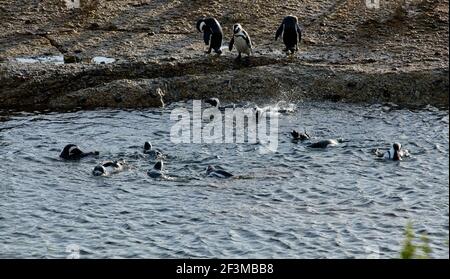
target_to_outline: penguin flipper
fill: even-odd
[[[234,35],[230,41],[229,46],[229,50],[231,53],[234,43]]]
[[[279,39],[277,38],[280,37],[283,32],[284,26],[283,22],[279,27],[277,31],[276,32],[275,40]]]
[[[298,36],[298,42],[300,43],[302,35],[301,34],[301,30],[299,25],[297,23],[296,25],[296,29]]]
[[[247,44],[248,48],[252,49],[250,48],[252,48],[252,43],[250,37],[246,31],[244,30],[243,29],[244,38]]]
[[[205,45],[209,45],[210,39],[210,38],[212,34],[209,30],[205,30],[204,33],[203,40],[204,38]]]

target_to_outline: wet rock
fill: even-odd
[[[73,63],[77,63],[81,62],[81,58],[75,55],[64,55],[63,60],[64,58],[64,63],[67,64]]]

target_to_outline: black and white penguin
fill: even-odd
[[[210,99],[206,99],[205,102],[205,103],[209,104],[214,107],[219,108],[220,106],[220,102],[218,98],[208,98]]]
[[[164,176],[163,173],[163,168],[164,166],[163,161],[160,161],[156,162],[153,168],[147,172],[147,175],[153,178],[160,178]]]
[[[276,32],[275,39],[276,41],[282,34],[283,38],[283,41],[286,47],[284,51],[292,54],[298,50],[298,45],[301,40],[301,30],[298,24],[298,17],[290,15],[285,17],[282,22],[280,26]]]
[[[222,178],[228,178],[233,177],[233,174],[229,173],[229,172],[224,170],[221,168],[216,168],[210,165],[207,167],[206,174],[211,177]]]
[[[120,172],[124,170],[126,166],[126,164],[125,160],[121,159],[117,161],[106,161],[101,164],[100,164],[93,168],[92,174],[95,176],[106,176],[111,174]]]
[[[78,160],[84,157],[90,156],[99,155],[99,151],[89,152],[85,152],[81,151],[79,147],[77,145],[73,144],[67,144],[62,151],[59,156],[63,159],[68,160]]]
[[[143,153],[148,155],[152,158],[155,159],[163,157],[163,155],[160,151],[153,149],[151,142],[146,141],[144,144],[144,149]]]
[[[262,118],[265,112],[263,109],[257,106],[256,105],[253,109],[255,115],[256,121],[257,123],[261,117]]]
[[[312,148],[326,148],[331,146],[335,146],[338,145],[339,141],[337,140],[332,139],[328,139],[326,140],[322,140],[311,144],[307,146],[309,147]]]
[[[218,21],[214,18],[203,18],[198,20],[196,26],[198,31],[203,33],[203,37],[205,45],[209,45],[209,50],[205,53],[211,53],[212,48],[219,56],[222,52],[221,48],[222,44],[223,32],[221,27]]]
[[[296,131],[298,130],[293,130],[292,129],[291,134],[294,140],[301,140],[299,141],[309,140],[310,138],[311,137],[307,134],[306,129],[304,133]]]
[[[246,31],[244,30],[240,24],[234,24],[233,29],[233,36],[229,44],[229,50],[232,51],[234,45],[235,47],[236,45],[236,50],[238,51],[238,55],[237,59],[241,59],[241,53],[246,53],[249,57],[252,52],[252,43],[250,37]]]
[[[402,145],[401,144],[396,142],[397,143],[393,143],[392,147],[390,149],[380,156],[379,154],[379,157],[383,157],[384,159],[397,161],[402,160],[402,157],[407,157],[410,155],[409,154],[408,150],[404,149],[402,149]]]

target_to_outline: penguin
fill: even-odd
[[[206,99],[204,102],[208,104],[212,107],[216,108],[223,112],[225,109],[230,108],[234,109],[236,108],[236,104],[230,104],[222,106],[221,105],[220,100],[217,98],[208,98],[210,99]]]
[[[326,148],[330,146],[334,146],[338,145],[338,141],[333,139],[329,139],[325,140],[322,140],[311,144],[307,146],[309,147],[312,148]]]
[[[209,50],[205,53],[210,54],[212,49],[219,55],[223,53],[221,49],[222,44],[223,32],[219,22],[214,18],[203,18],[198,20],[196,26],[198,31],[203,33],[203,37],[205,45],[209,45]]]
[[[233,177],[233,174],[230,173],[226,171],[219,167],[220,168],[216,168],[210,165],[207,168],[206,172],[207,176],[219,178],[228,178]]]
[[[292,54],[298,51],[298,45],[301,40],[301,30],[298,24],[298,18],[295,16],[289,15],[291,16],[286,16],[283,20],[281,24],[276,32],[275,39],[276,41],[282,34],[283,38],[283,41],[286,47],[283,51]]]
[[[379,152],[379,149],[375,150],[375,154],[379,157],[381,157],[387,160],[399,161],[402,160],[402,157],[409,157],[409,151],[405,149],[402,149],[402,145],[400,143],[396,142],[395,142],[389,150],[384,153]]]
[[[99,155],[99,151],[89,152],[85,152],[81,151],[79,147],[77,145],[73,144],[69,144],[64,147],[64,148],[60,154],[59,157],[65,160],[78,160],[85,157]]]
[[[307,134],[306,129],[304,133],[296,131],[297,130],[293,130],[292,129],[291,134],[294,140],[301,140],[299,141],[309,140],[310,138],[311,137]]]
[[[160,178],[164,176],[163,173],[163,169],[164,165],[162,160],[157,162],[156,162],[153,168],[147,172],[147,175],[151,177],[152,178]]]
[[[219,108],[220,106],[220,102],[218,98],[210,98],[206,100],[205,99],[205,103],[209,104],[213,107]]]
[[[244,30],[240,24],[234,24],[233,29],[233,36],[229,44],[229,48],[230,52],[232,51],[234,44],[236,47],[237,52],[238,50],[238,55],[237,60],[241,59],[241,53],[246,53],[249,57],[253,52],[252,47],[252,43],[250,37],[246,31]]]
[[[263,109],[258,107],[259,106],[256,106],[253,108],[256,119],[256,122],[258,122],[260,118],[264,115],[264,111]]]
[[[151,158],[155,159],[163,157],[163,155],[160,151],[156,150],[154,150],[152,145],[151,142],[146,141],[144,144],[144,149],[143,153],[146,154],[148,154]]]
[[[107,161],[94,167],[92,174],[95,176],[106,176],[115,173],[120,172],[124,170],[126,166],[126,162],[122,159],[121,159],[117,161]]]

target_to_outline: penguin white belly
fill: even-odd
[[[250,54],[250,49],[247,44],[246,40],[241,36],[236,36],[235,39],[235,44],[236,48],[239,53],[244,53],[248,55]]]

